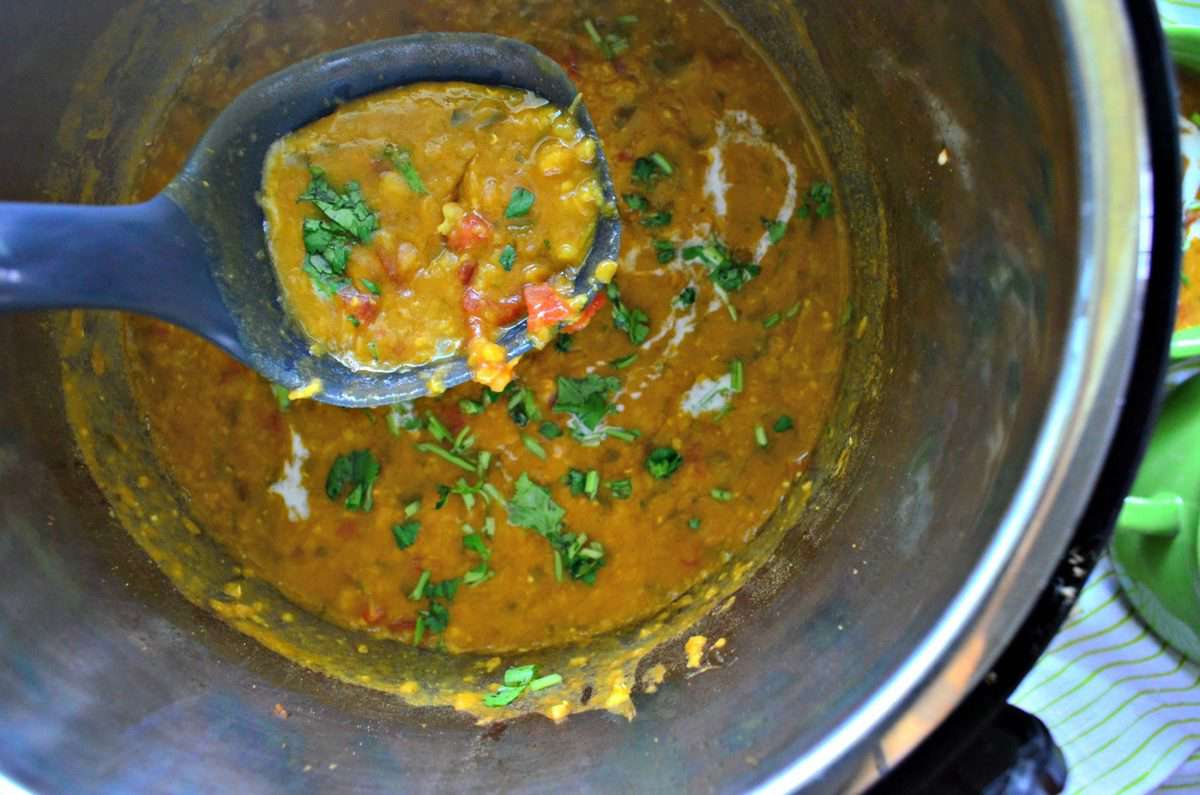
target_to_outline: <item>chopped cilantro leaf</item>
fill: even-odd
[[[468,399],[459,399],[458,404],[461,411],[468,416],[475,416],[480,414],[485,410],[486,406],[481,402]]]
[[[606,437],[616,438],[622,441],[629,442],[634,442],[641,436],[641,432],[635,429],[628,429],[610,426],[603,429]]]
[[[678,451],[669,447],[660,447],[652,451],[645,461],[646,470],[656,479],[666,479],[676,472],[683,463],[683,457]]]
[[[630,354],[611,361],[609,365],[617,369],[624,369],[630,366],[637,361],[639,355],[635,354]]]
[[[508,272],[512,270],[516,260],[516,250],[512,244],[507,244],[502,250],[499,256],[499,263],[504,271]]]
[[[586,534],[577,534],[565,531],[561,531],[547,536],[555,555],[555,578],[561,581],[564,570],[571,578],[590,585],[594,584],[598,570],[605,564],[605,555],[603,547],[599,542],[593,541],[589,542]]]
[[[732,492],[726,489],[719,488],[715,488],[710,491],[710,496],[715,500],[722,502],[728,502],[732,500],[734,496]]]
[[[428,570],[422,570],[417,583],[413,590],[409,595],[409,599],[413,601],[418,601],[424,598],[424,592],[430,581],[432,573]]]
[[[606,484],[613,498],[623,500],[628,499],[632,496],[633,486],[631,479],[621,479],[623,480],[611,481]]]
[[[377,283],[371,280],[363,278],[360,281],[366,291],[376,296],[381,295],[381,290]]]
[[[657,239],[652,242],[656,253],[657,261],[661,264],[668,264],[672,262],[676,259],[678,252],[677,248],[672,242],[664,240]]]
[[[408,149],[389,144],[384,147],[384,155],[392,164],[395,169],[404,179],[410,189],[418,195],[425,195],[429,193],[419,173],[412,160],[412,154]]]
[[[570,468],[563,479],[564,484],[568,487],[572,496],[582,496],[584,493],[587,475],[584,471],[573,468]]]
[[[368,242],[373,232],[378,228],[378,219],[375,213],[367,206],[357,182],[351,181],[346,183],[343,192],[336,191],[329,183],[322,168],[310,167],[311,179],[307,189],[298,200],[311,202],[340,230],[360,242]]]
[[[526,473],[522,473],[516,484],[514,496],[507,505],[509,521],[513,525],[532,530],[546,538],[554,552],[556,578],[561,580],[564,571],[573,579],[593,585],[598,570],[605,563],[603,547],[596,541],[588,542],[587,534],[576,534],[564,530],[561,523],[566,511],[554,501],[549,491],[529,478]]]
[[[544,461],[547,457],[546,451],[535,438],[527,434],[521,434],[521,439],[524,446],[533,454],[540,459]]]
[[[697,295],[696,287],[690,286],[683,289],[674,300],[675,305],[681,308],[685,308],[694,305]]]
[[[632,344],[640,345],[649,337],[649,318],[642,310],[628,307],[621,298],[620,290],[616,282],[609,282],[606,291],[612,307],[612,314],[614,325],[617,329],[626,332]]]
[[[624,194],[622,197],[630,210],[637,212],[643,211],[649,208],[650,204],[644,195],[631,193],[632,194]]]
[[[280,411],[285,412],[289,410],[291,402],[289,396],[289,391],[287,388],[277,384],[270,384],[271,388],[272,394],[276,401]]]
[[[688,522],[688,527],[693,530],[698,530],[701,525],[701,520],[696,517],[692,517]]]
[[[794,429],[794,421],[789,415],[781,415],[772,428],[777,433],[782,433]]]
[[[557,351],[564,353],[570,352],[572,348],[572,339],[570,334],[560,333],[556,336],[554,344]]]
[[[815,181],[810,187],[804,198],[803,203],[796,213],[798,217],[806,219],[814,216],[820,219],[826,219],[834,215],[833,190],[829,183],[821,181]]]
[[[420,522],[416,520],[411,519],[405,522],[392,525],[392,533],[396,544],[399,549],[403,550],[412,546],[416,540],[421,527]]]
[[[762,323],[765,329],[770,329],[779,324],[782,319],[782,314],[777,312],[764,319]]]
[[[326,493],[329,499],[336,501],[340,498],[343,491],[350,487],[344,503],[349,510],[368,512],[373,506],[373,487],[380,474],[380,465],[371,450],[358,450],[336,458],[328,473],[325,486]]]
[[[735,292],[759,274],[761,270],[758,265],[736,259],[727,247],[719,241],[713,240],[706,244],[684,248],[682,255],[685,261],[698,260],[707,267],[710,279],[719,287],[727,292]]]
[[[659,179],[674,174],[674,168],[666,157],[656,151],[647,156],[639,158],[635,161],[632,172],[632,177],[635,182],[645,185],[651,185]]]
[[[524,217],[530,212],[535,200],[534,194],[526,188],[520,187],[516,187],[513,191],[509,202],[505,211],[505,218],[512,219]]]
[[[532,530],[544,536],[560,532],[565,510],[554,501],[549,491],[532,480],[526,473],[522,473],[516,482],[514,495],[507,505],[509,521],[513,525]]]
[[[772,245],[778,244],[783,239],[787,232],[788,226],[787,221],[779,221],[766,218],[762,218],[761,221],[768,234],[768,239]]]
[[[505,389],[501,395],[508,397],[507,410],[512,421],[519,427],[525,428],[530,422],[540,420],[542,415],[536,403],[536,399],[532,390],[513,380]]]
[[[608,400],[609,394],[620,388],[620,381],[614,377],[602,377],[593,373],[581,378],[558,377],[557,382],[558,391],[554,407],[555,412],[573,414],[585,429],[594,430],[613,409]]]
[[[522,696],[526,691],[535,692],[561,684],[563,680],[561,674],[551,674],[535,678],[536,670],[536,664],[511,667],[507,669],[503,677],[503,684],[496,690],[484,696],[483,701],[485,705],[493,708],[506,706],[512,703]]]
[[[672,220],[672,213],[668,211],[658,211],[642,217],[641,222],[642,226],[649,229],[654,228],[660,228],[669,225]]]
[[[562,431],[560,427],[554,423],[549,421],[544,421],[539,427],[539,433],[544,437],[548,439],[556,439],[562,436]]]

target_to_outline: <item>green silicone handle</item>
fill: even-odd
[[[1177,494],[1164,492],[1148,498],[1130,496],[1125,499],[1117,524],[1118,531],[1128,531],[1146,535],[1172,536],[1179,532],[1194,526],[1198,512],[1197,506],[1190,503]]]

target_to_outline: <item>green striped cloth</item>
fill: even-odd
[[[1124,599],[1111,563],[1104,558],[1083,588],[1071,615],[1041,659],[1012,696],[1012,703],[1040,717],[1049,727],[1066,758],[1069,770],[1068,793],[1095,795],[1139,795],[1150,792],[1200,792],[1200,668],[1164,645],[1138,618]]]

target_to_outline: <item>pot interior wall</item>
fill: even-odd
[[[173,789],[482,788],[645,788],[732,789],[761,780],[813,746],[858,707],[917,647],[974,568],[1023,473],[1058,373],[1076,275],[1078,208],[1077,139],[1053,8],[986,0],[935,8],[877,0],[840,4],[797,1],[791,4],[730,2],[727,10],[756,37],[804,104],[827,148],[855,249],[857,310],[851,325],[851,374],[822,456],[824,482],[802,521],[715,628],[730,640],[726,665],[693,678],[672,677],[652,696],[640,696],[635,722],[591,712],[559,727],[535,718],[487,733],[448,711],[415,712],[378,693],[338,683],[291,665],[183,600],[118,525],[70,445],[50,320],[0,316],[0,666],[0,770],[39,789]],[[96,2],[83,14],[67,2],[45,2],[14,11],[20,46],[0,54],[5,106],[18,109],[0,122],[5,198],[39,197],[67,98],[82,73],[86,51],[110,23],[153,45],[106,75],[116,126],[90,138],[92,161],[125,162],[187,58],[234,18],[242,5]],[[101,200],[118,194],[129,173],[73,173],[66,152],[68,190],[92,185]],[[272,716],[276,702],[289,706],[288,721]]]

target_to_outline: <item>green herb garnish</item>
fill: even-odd
[[[635,161],[632,172],[633,181],[646,185],[651,185],[658,180],[674,173],[674,168],[668,159],[659,152],[654,152],[647,156],[639,158]]]
[[[654,239],[653,244],[656,254],[657,261],[661,264],[668,264],[674,261],[678,254],[677,247],[671,242],[666,240]]]
[[[497,690],[486,695],[482,700],[485,705],[493,708],[506,706],[512,703],[522,696],[526,691],[535,692],[561,684],[564,678],[559,674],[551,674],[535,678],[536,670],[536,664],[511,667],[504,674],[503,683]]]
[[[403,550],[412,546],[416,540],[421,527],[420,521],[412,519],[405,522],[392,525],[392,533],[396,544],[399,549]]]
[[[287,388],[277,384],[270,384],[272,394],[281,412],[287,412],[290,408],[291,402],[289,396],[289,391]]]
[[[642,310],[628,307],[621,298],[620,290],[616,282],[610,282],[606,289],[607,295],[611,304],[613,321],[616,328],[626,332],[632,344],[640,345],[649,337],[649,318]]]
[[[640,438],[641,432],[635,429],[628,429],[612,426],[604,428],[604,432],[607,437],[615,438],[627,442],[633,442]]]
[[[629,46],[628,38],[615,33],[601,34],[592,20],[588,19],[583,22],[586,34],[598,48],[607,60],[611,60],[627,50]]]
[[[682,252],[683,259],[687,261],[698,260],[707,268],[710,279],[719,287],[727,292],[737,291],[761,272],[760,267],[754,263],[737,260],[723,243],[714,240],[702,245],[685,247]]]
[[[564,477],[564,481],[573,496],[585,496],[593,500],[597,497],[600,483],[600,478],[598,470],[590,470],[586,472],[571,467]]]
[[[606,485],[612,497],[615,499],[625,500],[631,497],[633,489],[632,479],[623,479],[621,480],[607,482]]]
[[[641,212],[650,208],[650,204],[646,197],[640,194],[624,194],[622,198],[630,209],[635,212]]]
[[[639,355],[635,354],[630,354],[611,361],[608,364],[618,370],[627,368],[637,361]]]
[[[605,564],[604,549],[598,542],[588,540],[586,534],[577,534],[566,531],[561,523],[566,511],[554,501],[549,491],[529,478],[526,473],[522,473],[517,482],[514,495],[507,505],[509,521],[513,525],[532,530],[546,538],[554,553],[556,579],[562,581],[564,573],[576,580],[589,584],[594,584],[597,571]]]
[[[620,389],[620,381],[614,377],[602,377],[593,373],[581,378],[571,378],[559,376],[557,380],[557,395],[554,406],[554,411],[572,414],[584,428],[590,431],[595,430],[601,422],[613,409],[608,399],[610,394]]]
[[[360,282],[365,290],[370,293],[377,296],[382,294],[381,288],[374,281],[361,277]]]
[[[683,289],[674,300],[675,305],[681,308],[691,307],[695,302],[697,295],[696,287],[690,286]]]
[[[768,234],[768,239],[772,245],[778,244],[787,233],[788,225],[787,221],[779,221],[766,218],[762,218],[761,221]]]
[[[548,439],[556,439],[562,436],[562,431],[560,427],[554,423],[549,421],[544,421],[539,427],[539,433],[544,437]]]
[[[521,434],[521,440],[526,449],[540,459],[544,461],[547,457],[546,451],[535,438],[527,434]]]
[[[561,531],[565,510],[554,501],[549,491],[532,480],[526,473],[522,473],[516,482],[514,496],[506,505],[510,524],[535,531],[544,537]]]
[[[668,211],[657,211],[657,212],[642,216],[641,223],[644,228],[660,228],[669,225],[672,220],[672,213]]]
[[[733,393],[741,393],[744,388],[744,365],[740,359],[735,359],[730,362],[730,388]]]
[[[805,219],[812,217],[826,219],[834,215],[833,191],[832,187],[828,182],[816,181],[810,187],[804,198],[802,205],[796,212],[797,217]]]
[[[733,493],[728,490],[720,488],[715,488],[710,491],[710,496],[715,500],[722,502],[730,502],[734,497]]]
[[[507,397],[507,411],[513,422],[520,427],[525,428],[530,422],[541,419],[541,413],[536,403],[536,398],[532,390],[513,380],[501,394]]]
[[[766,448],[768,445],[768,439],[764,427],[760,424],[755,426],[754,433],[756,442],[759,447]]]
[[[418,195],[425,195],[429,193],[418,171],[413,162],[411,153],[408,149],[398,147],[392,144],[387,144],[384,149],[384,155],[392,164],[395,169],[404,179],[410,189]]]
[[[511,244],[507,244],[502,250],[499,256],[499,263],[505,272],[511,272],[516,260],[516,252],[515,247]]]
[[[375,213],[367,206],[357,182],[348,182],[340,193],[330,185],[323,170],[314,166],[310,168],[311,179],[307,190],[297,200],[313,203],[332,224],[342,233],[361,243],[369,242],[372,234],[378,227],[378,219]]]
[[[678,451],[669,447],[661,447],[653,450],[645,460],[646,469],[654,478],[662,480],[668,478],[678,470],[683,462],[683,457]]]
[[[381,470],[379,462],[370,450],[358,450],[336,458],[328,473],[325,488],[328,498],[335,501],[339,499],[343,491],[350,488],[344,503],[346,508],[356,511],[369,512],[373,506],[373,488]]]
[[[490,567],[491,550],[487,545],[482,534],[478,533],[470,525],[464,524],[463,549],[472,552],[479,556],[480,562],[463,576],[463,582],[469,586],[474,587],[491,578],[496,573]]]
[[[570,352],[572,348],[572,339],[570,334],[560,333],[555,337],[554,346],[559,352],[566,353]]]
[[[789,415],[783,415],[774,423],[773,430],[777,433],[782,433],[794,429],[794,421]]]
[[[782,319],[782,314],[777,312],[764,319],[762,323],[765,329],[770,329],[779,324]]]
[[[534,194],[526,188],[520,187],[516,187],[513,191],[509,202],[504,214],[506,219],[512,219],[524,217],[530,212],[535,200]]]

